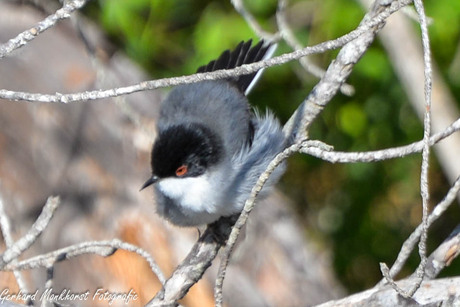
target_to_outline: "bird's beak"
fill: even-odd
[[[158,181],[159,178],[156,176],[154,175],[151,177],[144,183],[139,191],[141,191],[147,187],[153,184]]]

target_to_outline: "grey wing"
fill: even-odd
[[[275,157],[279,153],[283,150],[286,144],[284,135],[281,127],[277,119],[272,114],[269,113],[264,117],[255,116],[256,128],[252,147],[238,155],[234,157],[233,162],[234,168],[237,172],[232,184],[228,191],[229,195],[237,195],[236,204],[239,210],[241,210],[245,202],[250,195],[252,189],[261,174],[265,171],[269,164]],[[285,164],[283,163],[271,174],[262,191],[263,193],[269,191],[272,186],[277,183],[279,179],[285,170]]]

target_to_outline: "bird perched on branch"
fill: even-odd
[[[268,111],[264,116],[254,112],[249,104],[246,96],[262,72],[260,71],[254,73],[212,81],[203,81],[191,84],[176,86],[162,103],[159,120],[157,124],[158,136],[154,143],[151,158],[152,176],[144,183],[141,190],[153,184],[156,192],[157,213],[176,225],[183,226],[195,226],[212,223],[223,216],[229,216],[240,212],[253,187],[270,162],[286,146],[285,138],[278,120]],[[261,41],[251,48],[252,41],[242,42],[232,51],[226,50],[219,58],[198,69],[198,73],[234,68],[242,65],[256,62],[271,57],[277,45]],[[265,192],[278,181],[285,169],[281,165],[271,176],[261,192]]]

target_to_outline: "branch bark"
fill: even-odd
[[[413,1],[385,1],[376,1],[369,12],[363,19],[358,28],[368,29],[359,36],[345,44],[335,60],[331,64],[324,75],[319,82],[313,89],[306,99],[294,113],[284,127],[284,132],[288,138],[297,141],[306,138],[306,134],[309,127],[331,99],[335,96],[350,74],[354,66],[359,60],[373,41],[377,32],[383,27],[386,19],[393,13]]]
[[[236,216],[227,218],[222,218],[216,222],[208,226],[204,233],[199,239],[183,262],[178,266],[172,275],[165,283],[161,291],[157,293],[153,299],[146,306],[177,306],[177,301],[184,297],[188,291],[202,276],[217,255],[219,250],[225,243],[236,220]]]
[[[416,292],[413,298],[409,299],[404,298],[397,293],[391,286],[387,286],[380,288],[375,288],[355,294],[339,300],[330,301],[326,303],[318,305],[317,307],[360,306],[401,306],[405,307],[422,306],[454,306],[454,303],[460,301],[460,276],[454,278],[450,278],[426,281],[422,282],[421,287],[424,290]],[[401,281],[397,282],[398,287],[403,288],[410,288],[414,282],[414,279],[406,279]]]
[[[24,46],[31,41],[35,39],[38,35],[51,28],[59,21],[70,17],[72,13],[81,8],[86,4],[87,0],[67,0],[61,9],[58,10],[53,14],[49,16],[42,21],[37,24],[33,27],[21,33],[15,37],[11,39],[6,43],[0,45],[0,60],[6,56],[15,50],[20,48]]]

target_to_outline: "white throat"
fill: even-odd
[[[217,193],[213,193],[215,188],[210,184],[208,176],[203,175],[198,177],[178,178],[166,178],[161,180],[157,183],[160,191],[166,196],[176,201],[182,208],[192,211],[205,211],[211,213],[215,211],[216,206],[220,200],[216,199]]]

